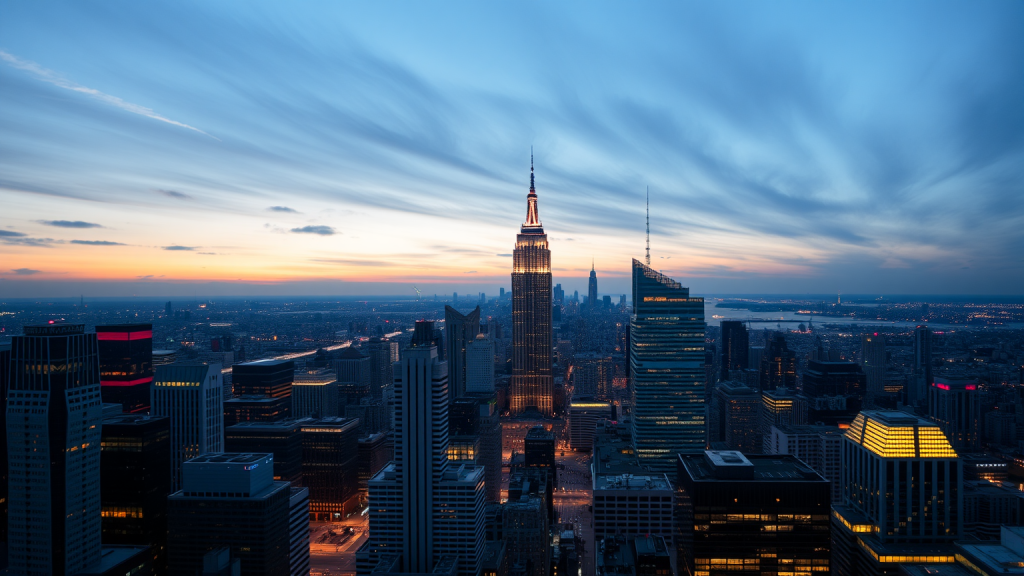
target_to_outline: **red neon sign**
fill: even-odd
[[[974,384],[969,384],[965,386],[966,391],[967,390],[976,390],[977,388],[978,387]]]
[[[950,390],[950,386],[946,384],[934,383],[933,386],[943,390]]]
[[[99,341],[130,341],[148,339],[152,339],[152,330],[147,331],[127,332],[98,332],[97,335]]]

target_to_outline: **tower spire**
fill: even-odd
[[[648,267],[651,263],[650,256],[650,237],[649,214],[649,186],[647,187],[646,206],[646,251],[645,262]]]
[[[534,159],[533,148],[531,145],[531,173],[530,192],[535,193],[534,169]]]
[[[530,190],[528,194],[528,207],[527,216],[522,228],[541,228],[542,225],[539,218],[539,212],[537,202],[537,196],[535,188],[534,165],[533,148],[531,145],[531,163],[530,186]]]
[[[595,260],[592,256],[592,271],[595,271]]]

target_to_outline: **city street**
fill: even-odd
[[[561,442],[555,460],[562,469],[558,470],[559,481],[554,500],[560,528],[570,522],[583,541],[583,548],[580,552],[583,576],[594,576],[595,571],[594,560],[594,542],[591,505],[592,501],[592,485],[589,467],[590,453],[577,453],[567,449],[563,452]]]
[[[368,524],[368,516],[354,516],[342,522],[310,522],[310,564],[312,576],[354,576],[356,572],[355,553],[367,538]],[[354,531],[349,534],[345,532],[349,527]],[[333,537],[329,531],[334,532]]]

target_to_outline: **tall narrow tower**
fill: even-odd
[[[592,260],[592,271],[591,269],[588,285],[588,305],[592,310],[596,310],[598,305],[598,294],[596,270],[594,264]]]
[[[510,398],[511,411],[513,415],[521,413],[528,408],[535,408],[545,415],[553,414],[551,357],[552,341],[552,280],[548,242],[539,217],[532,159],[531,155],[531,179],[526,222],[522,225],[513,254],[512,286],[513,290],[513,373]]]

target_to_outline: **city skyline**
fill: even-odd
[[[0,96],[0,194],[6,207],[0,219],[0,298],[94,296],[350,295],[474,292],[509,287],[507,231],[519,223],[527,147],[535,145],[555,281],[584,293],[593,256],[604,293],[629,293],[630,261],[644,249],[644,189],[651,187],[652,268],[683,281],[696,293],[1016,294],[1024,273],[1018,261],[1024,230],[1019,194],[1023,162],[1020,70],[1024,49],[1013,28],[1024,8],[1004,2],[980,5],[906,3],[898,6],[705,7],[660,5],[647,12],[611,8],[598,14],[539,4],[437,10],[412,6],[397,15],[375,7],[327,7],[285,11],[266,4],[241,17],[231,6],[82,7],[50,11],[31,5],[6,5],[0,23],[0,79],[6,88]]]

